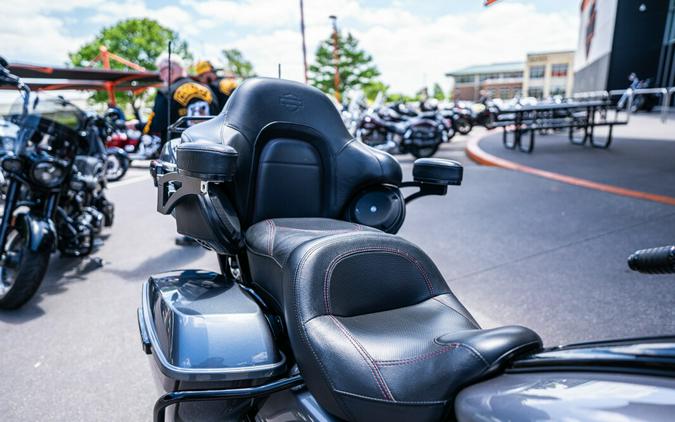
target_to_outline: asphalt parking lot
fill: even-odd
[[[440,156],[459,160],[466,164],[463,187],[451,187],[446,197],[427,197],[411,203],[400,235],[420,245],[435,261],[455,292],[482,325],[523,324],[539,332],[547,345],[595,339],[664,334],[675,334],[675,278],[639,275],[628,271],[625,259],[635,249],[668,244],[675,240],[675,207],[581,188],[503,169],[475,165],[464,157],[462,141],[443,146]],[[101,267],[93,260],[62,259],[54,254],[47,277],[39,294],[20,311],[0,313],[0,377],[3,387],[0,397],[1,420],[11,421],[57,420],[64,421],[148,421],[157,395],[138,337],[135,311],[139,303],[141,283],[152,273],[179,268],[218,269],[214,254],[200,248],[175,246],[174,220],[155,212],[155,191],[145,169],[135,169],[109,191],[117,209],[115,224],[95,256],[104,261]],[[406,175],[410,177],[412,158],[400,157]]]

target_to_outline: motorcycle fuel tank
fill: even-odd
[[[520,421],[524,422],[545,420],[602,422],[609,421],[671,421],[675,412],[675,380],[668,378],[622,374],[607,374],[583,372],[541,372],[543,373],[507,374],[470,387],[461,392],[454,403],[458,422],[479,421]]]

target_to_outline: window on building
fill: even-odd
[[[522,72],[506,72],[508,73],[504,73],[503,76],[504,78],[509,79],[522,78],[523,74]]]
[[[545,70],[545,66],[541,65],[536,65],[538,66],[531,66],[530,69],[530,79],[540,79],[544,78]]]
[[[543,89],[539,87],[532,87],[528,89],[528,96],[530,97],[534,97],[538,99],[541,99],[543,96]]]
[[[567,76],[568,68],[568,64],[553,64],[552,67],[552,77],[565,77]]]
[[[473,83],[475,78],[475,76],[473,75],[458,75],[460,76],[455,76],[455,82],[459,84],[469,83]]]
[[[512,98],[511,97],[511,91],[509,87],[501,87],[499,90],[499,98],[504,100]]]

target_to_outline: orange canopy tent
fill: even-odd
[[[9,71],[23,79],[26,84],[34,91],[73,90],[86,90],[107,91],[111,104],[115,103],[114,92],[125,91],[130,91],[136,94],[141,92],[147,88],[161,86],[162,82],[158,72],[144,70],[144,68],[107,51],[105,47],[101,46],[99,55],[92,62],[100,61],[104,68],[80,67],[56,67],[14,63],[9,65]],[[110,59],[121,63],[135,70],[118,70],[110,69]]]

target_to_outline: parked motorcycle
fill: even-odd
[[[101,142],[96,130],[96,123],[75,106],[60,98],[30,102],[30,90],[22,81],[7,70],[5,61],[0,59],[0,84],[16,87],[21,94],[21,100],[5,118],[20,127],[12,144],[12,150],[7,152],[0,162],[4,175],[8,182],[0,228],[0,308],[11,309],[18,308],[31,298],[39,287],[47,269],[51,252],[57,248],[64,254],[80,256],[91,251],[95,232],[106,222],[112,223],[113,207],[105,198],[102,190],[105,186],[105,150],[101,155],[93,156],[92,141]]]
[[[675,337],[601,342],[543,349],[539,335],[521,325],[482,329],[450,289],[431,259],[416,246],[395,235],[404,220],[406,203],[426,195],[445,195],[449,186],[461,184],[463,171],[460,163],[438,159],[416,159],[410,181],[403,182],[400,164],[390,155],[353,141],[334,106],[316,89],[290,81],[258,78],[247,80],[228,101],[226,112],[207,122],[192,127],[166,145],[160,160],[150,166],[158,187],[158,212],[175,217],[178,232],[193,238],[219,255],[220,273],[198,270],[175,271],[151,276],[144,285],[138,318],[141,340],[163,393],[154,406],[154,421],[167,420],[366,421],[621,420],[670,421],[675,402]],[[400,190],[409,188],[418,190],[405,198]]]
[[[355,135],[358,140],[374,148],[393,154],[411,153],[416,158],[429,157],[434,155],[447,134],[446,129],[441,121],[427,116],[410,116],[402,114],[392,107],[382,106],[374,106],[362,115],[356,125]]]
[[[659,94],[633,94],[632,91],[639,89],[645,89],[650,87],[651,83],[650,79],[641,80],[633,73],[628,77],[631,82],[629,89],[622,95],[617,104],[617,108],[621,110],[628,108],[628,100],[630,95],[632,94],[632,99],[630,103],[630,112],[635,113],[638,111],[642,111],[651,112],[655,106],[659,103]]]
[[[497,121],[500,110],[498,106],[492,101],[488,101],[485,103],[476,103],[471,107],[472,125],[475,126],[482,126],[488,129],[494,128]]]
[[[144,134],[138,130],[127,129],[123,120],[116,119],[117,114],[113,111],[109,111],[106,115],[113,125],[114,129],[106,141],[106,146],[110,149],[123,153],[110,158],[109,167],[109,175],[108,179],[112,181],[119,180],[126,172],[134,160],[151,160],[158,157],[161,149],[162,143],[160,138],[156,136]]]
[[[472,114],[470,110],[455,106],[445,109],[439,110],[444,119],[449,119],[453,126],[454,130],[462,135],[468,135],[471,131],[473,127],[473,121]]]

